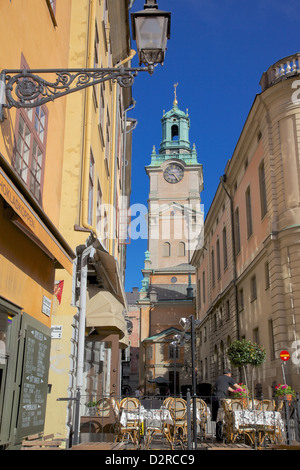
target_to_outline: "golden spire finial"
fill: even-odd
[[[176,89],[178,85],[178,83],[177,83],[173,85],[174,87],[174,100],[173,105],[176,106],[178,105],[176,90]]]

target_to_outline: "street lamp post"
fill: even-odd
[[[175,340],[171,342],[172,347],[173,345],[174,362],[174,396],[176,399],[176,356],[178,344],[176,340]]]
[[[170,21],[171,13],[158,10],[158,6],[155,0],[146,0],[144,10],[131,14],[133,37],[136,41],[140,65],[145,63],[145,67],[132,68],[128,67],[80,69],[4,69],[0,74],[0,121],[4,122],[3,108],[33,108],[74,92],[109,80],[116,82],[123,87],[132,86],[135,76],[140,72],[146,72],[153,74],[155,65],[164,62],[167,41],[170,37]]]
[[[197,449],[197,427],[196,404],[196,378],[195,355],[196,350],[195,337],[195,325],[199,323],[199,320],[195,320],[194,316],[192,314],[189,319],[185,318],[181,318],[180,321],[181,326],[183,327],[185,333],[189,328],[191,331],[191,352],[192,374],[192,390],[193,412],[193,418],[194,440],[194,449]]]

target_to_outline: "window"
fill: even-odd
[[[230,318],[230,303],[228,299],[226,302],[226,317],[228,321]]]
[[[172,344],[170,344],[168,350],[168,359],[174,359],[174,354],[177,360],[179,356],[179,347]]]
[[[205,293],[206,295],[205,284],[205,272],[203,272],[202,277],[202,291],[203,299],[203,303],[205,303],[206,296]]]
[[[254,301],[257,297],[257,291],[256,280],[256,276],[253,276],[250,280],[250,285],[251,297],[251,301]]]
[[[263,218],[267,212],[267,201],[266,188],[265,175],[265,171],[264,162],[262,162],[259,167],[259,180],[260,194],[261,214],[261,218]]]
[[[267,261],[265,264],[265,289],[268,289],[270,286],[270,279],[269,264]]]
[[[104,86],[102,82],[100,85],[100,89],[99,108],[99,114],[98,127],[101,139],[102,145],[104,145],[104,126],[105,106],[105,101]]]
[[[220,247],[219,238],[216,243],[217,259],[217,277],[218,279],[221,277],[221,273],[220,256]]]
[[[215,263],[214,254],[214,250],[212,250],[211,253],[211,270],[212,282],[212,286],[216,285],[215,284]]]
[[[54,26],[57,26],[56,17],[55,19],[56,9],[56,0],[46,0],[47,5],[49,10],[50,15]]]
[[[181,257],[185,256],[185,243],[183,242],[179,242],[177,249],[177,254],[180,258]]]
[[[274,332],[273,319],[269,320],[269,336],[270,348],[270,352],[271,360],[275,360],[275,345],[274,336]]]
[[[241,312],[244,308],[244,296],[243,289],[240,289],[239,292],[239,309]]]
[[[257,327],[258,328],[254,328],[253,331],[253,341],[258,344],[260,343],[259,336],[259,328]]]
[[[147,359],[149,360],[153,359],[153,345],[149,345],[147,348]]]
[[[235,243],[235,250],[236,254],[240,253],[241,248],[240,239],[240,228],[239,213],[239,209],[238,207],[235,211],[234,216],[234,225]]]
[[[198,293],[197,291],[198,297],[198,307],[200,310],[201,306],[201,282],[199,278],[198,281]]]
[[[98,233],[99,233],[101,237],[103,236],[102,217],[103,217],[102,210],[103,205],[102,194],[100,183],[98,180],[97,193],[96,213],[96,229]]]
[[[89,178],[89,182],[88,203],[88,224],[92,226],[93,220],[93,213],[94,193],[94,160],[93,155],[91,150],[90,155],[90,159]]]
[[[226,269],[228,264],[227,251],[227,238],[226,227],[224,227],[223,230],[222,234],[223,242],[223,264],[224,270]]]
[[[16,145],[14,153],[13,166],[37,201],[41,204],[42,196],[43,177],[45,162],[46,140],[48,117],[47,107],[41,106],[36,108],[22,109],[18,110],[17,115],[16,130]]]
[[[107,114],[106,131],[105,150],[105,161],[107,173],[109,176],[110,166],[110,119],[108,111]]]
[[[178,130],[178,126],[174,124],[173,126],[172,124],[171,132],[172,136],[172,140],[178,140],[178,134],[179,136]]]
[[[246,208],[247,227],[247,234],[248,238],[252,235],[253,231],[252,222],[252,215],[251,202],[251,198],[250,187],[248,187],[245,194]]]
[[[166,242],[163,244],[162,251],[162,256],[165,257],[170,257],[171,255],[171,247],[170,243]]]

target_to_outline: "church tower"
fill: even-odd
[[[189,263],[203,224],[203,215],[200,208],[200,194],[203,189],[203,178],[202,165],[198,163],[195,145],[191,148],[189,137],[190,121],[188,111],[184,112],[179,109],[176,91],[177,83],[174,87],[174,100],[172,110],[164,112],[161,120],[162,126],[162,139],[158,154],[153,146],[150,164],[145,168],[150,180],[150,187],[148,207],[148,250],[146,254],[146,259],[151,265],[151,269],[161,268]]]
[[[146,168],[150,183],[148,206],[148,248],[145,254],[142,285],[137,302],[140,314],[139,336],[141,346],[139,352],[139,381],[150,394],[154,393],[157,386],[159,386],[161,396],[165,394],[168,387],[178,394],[180,387],[189,384],[190,378],[185,369],[184,352],[178,354],[176,362],[177,371],[175,376],[171,351],[174,335],[181,332],[180,317],[189,317],[195,314],[195,268],[189,262],[201,236],[203,225],[203,215],[200,205],[200,194],[203,188],[203,179],[202,166],[197,160],[195,145],[191,147],[189,138],[190,120],[188,112],[179,110],[175,84],[174,99],[172,110],[162,113],[162,139],[158,153],[153,147],[150,164]]]

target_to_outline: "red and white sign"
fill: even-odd
[[[280,357],[283,361],[287,361],[290,357],[290,355],[288,351],[283,350],[282,352],[281,350]]]

